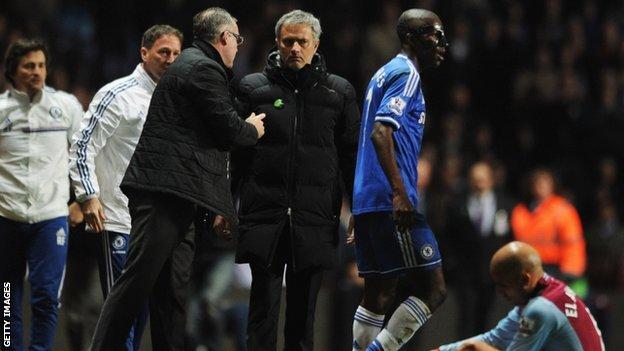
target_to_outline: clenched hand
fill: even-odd
[[[86,222],[95,232],[102,232],[104,229],[104,221],[106,218],[104,211],[100,202],[97,197],[86,200],[81,204],[81,208]]]

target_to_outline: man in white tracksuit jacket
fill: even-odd
[[[77,200],[80,204],[89,229],[101,233],[103,251],[99,258],[100,277],[105,297],[121,273],[126,262],[130,238],[131,220],[128,208],[128,200],[119,187],[142,131],[152,94],[160,77],[180,53],[183,37],[180,31],[168,25],[154,25],[144,33],[140,49],[142,61],[130,75],[116,80],[104,86],[96,93],[82,121],[80,128],[74,136],[70,154],[70,173]],[[131,351],[139,349],[141,336],[147,315],[147,307],[135,322],[126,342],[126,350]]]
[[[6,92],[0,95],[0,280],[3,292],[2,307],[4,319],[4,335],[0,350],[20,351],[26,348],[30,350],[52,350],[58,314],[60,292],[64,275],[67,252],[69,184],[68,177],[68,150],[73,132],[78,128],[83,112],[82,106],[74,96],[45,86],[49,56],[45,45],[37,40],[20,39],[9,45],[4,63],[5,75],[11,86]],[[23,345],[22,301],[24,277],[27,271],[30,285],[31,328],[29,345]]]

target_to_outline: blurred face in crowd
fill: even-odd
[[[314,55],[317,51],[320,41],[315,38],[311,26],[307,24],[284,24],[280,29],[279,35],[276,40],[282,62],[283,65],[294,70],[298,70],[311,63]]]
[[[417,168],[418,179],[417,180],[417,188],[421,191],[425,191],[428,186],[431,180],[432,167],[431,163],[428,159],[424,158],[420,158],[418,161]]]
[[[553,194],[554,190],[554,180],[551,174],[547,172],[539,172],[534,174],[532,178],[532,193],[535,198],[540,201],[545,199],[549,196]]]
[[[238,50],[238,46],[242,44],[243,38],[239,33],[239,29],[236,23],[231,23],[233,24],[227,26],[223,29],[219,40],[222,45],[222,49],[220,51],[221,57],[226,67],[231,68],[233,67],[234,61]]]
[[[492,170],[488,164],[482,163],[478,163],[471,167],[470,174],[470,184],[474,192],[480,193],[481,194],[491,190],[494,184],[493,179],[493,175]]]
[[[23,92],[32,97],[43,89],[47,75],[46,62],[46,58],[44,52],[40,50],[32,51],[23,56],[18,63],[15,73],[12,77],[14,82],[15,89]]]
[[[143,66],[146,71],[154,81],[158,82],[168,67],[179,56],[181,49],[181,43],[179,38],[174,35],[163,35],[155,41],[151,48],[142,47],[140,51],[143,63]]]
[[[415,34],[411,35],[416,39],[412,41],[416,50],[416,55],[420,64],[426,67],[439,67],[444,60],[447,52],[448,45],[442,24],[439,18],[436,17],[431,19],[429,24],[419,27],[418,30],[424,32],[421,34]]]

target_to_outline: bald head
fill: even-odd
[[[436,21],[440,22],[439,17],[433,12],[428,10],[422,9],[409,9],[402,13],[398,20],[397,27],[407,27],[410,29],[414,29],[423,26],[429,25],[433,25]]]
[[[504,246],[497,251],[492,258],[490,268],[493,275],[496,273],[511,277],[516,277],[525,272],[531,274],[539,274],[540,278],[543,273],[541,261],[538,253],[534,248],[527,244],[518,241],[514,241]]]
[[[397,32],[402,43],[405,41],[408,32],[409,32],[422,27],[441,23],[439,17],[433,12],[428,10],[422,9],[409,9],[402,13],[398,20],[397,25]]]
[[[518,305],[522,305],[527,303],[544,273],[539,255],[536,250],[527,244],[521,242],[515,241],[504,246],[495,253],[490,264],[490,270],[492,278],[499,292],[508,300],[514,304]]]
[[[430,68],[438,67],[444,60],[449,43],[445,35],[442,23],[439,17],[434,13],[428,10],[420,9],[411,9],[402,13],[397,22],[397,33],[401,43],[402,53],[418,63],[421,67]]]

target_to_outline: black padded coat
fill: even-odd
[[[191,47],[184,50],[164,74],[155,88],[141,136],[121,185],[123,191],[137,189],[168,193],[190,201],[214,213],[223,215],[235,224],[236,218],[231,192],[229,172],[229,150],[234,147],[255,145],[258,135],[256,129],[239,117],[234,107],[234,99],[230,87],[231,72],[224,65],[218,52],[206,41],[196,39]]]
[[[272,263],[281,234],[290,235],[290,247],[295,271],[310,267],[330,267],[335,263],[343,188],[351,199],[360,117],[354,89],[350,83],[341,77],[327,73],[322,56],[316,53],[312,63],[297,71],[281,67],[278,52],[269,54],[265,72],[248,75],[241,80],[237,93],[241,114],[265,113],[265,135],[255,147],[242,150],[235,166],[241,175],[239,219],[240,223],[236,262],[258,262],[268,265]]]

